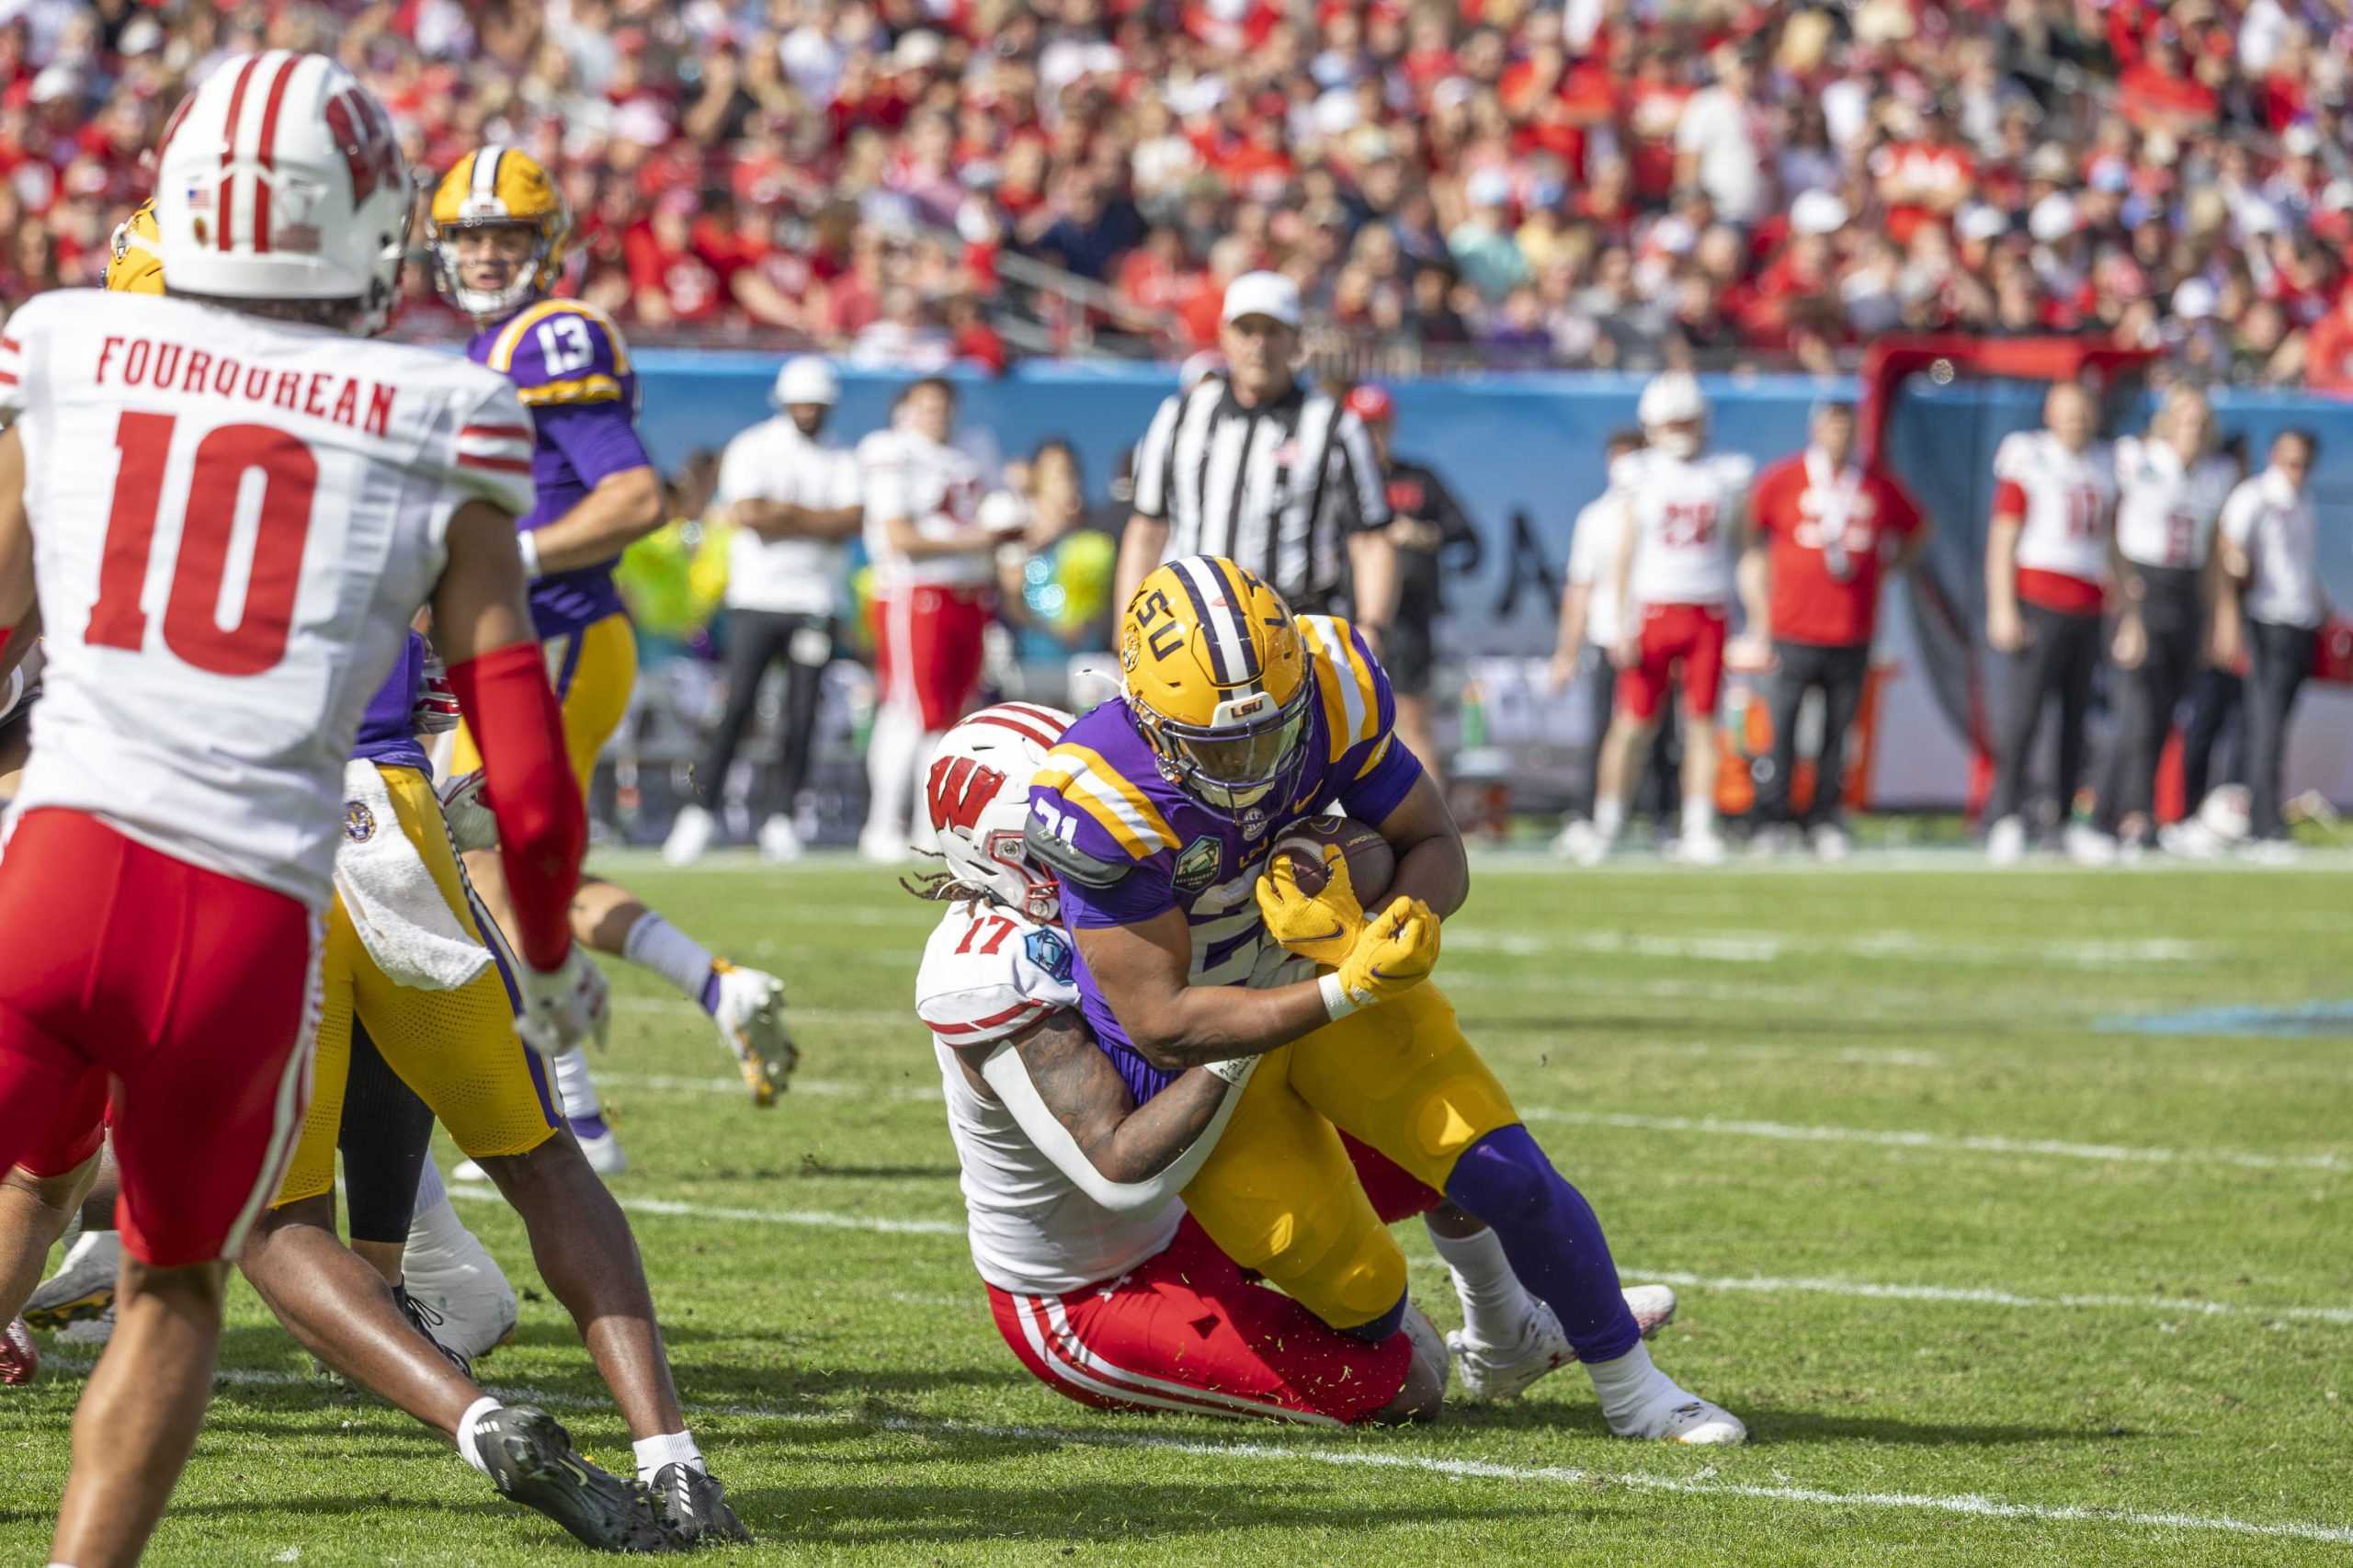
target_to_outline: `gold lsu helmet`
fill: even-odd
[[[568,207],[545,169],[530,155],[515,148],[489,146],[465,155],[443,177],[431,201],[427,231],[438,290],[460,310],[480,321],[503,316],[538,294],[548,293],[557,283],[572,228]],[[465,287],[459,266],[455,242],[463,230],[494,226],[529,227],[538,237],[531,259],[503,290],[483,290]]]
[[[1294,776],[1305,758],[1304,738],[1314,691],[1295,621],[1287,603],[1256,575],[1224,558],[1197,554],[1169,562],[1147,575],[1122,614],[1120,641],[1123,694],[1163,775],[1205,806],[1230,814],[1256,805]]]
[[[160,233],[153,199],[143,202],[113,231],[103,286],[109,290],[153,294],[165,292],[160,247]]]

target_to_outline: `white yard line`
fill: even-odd
[[[2120,1310],[2196,1316],[2353,1324],[2353,1307],[2270,1305],[2117,1293],[2078,1292],[2042,1295],[1996,1287],[1969,1288],[1862,1281],[1819,1277],[1709,1276],[1685,1271],[1641,1268],[1621,1264],[1620,1273],[1630,1282],[1653,1281],[1705,1290],[1777,1294],[1825,1294],[1842,1297],[2001,1307],[2017,1310]],[[617,1199],[625,1210],[670,1217],[734,1220],[763,1223],[892,1233],[961,1235],[963,1224],[947,1221],[905,1221],[835,1212],[736,1208],[622,1196]],[[480,1201],[499,1201],[498,1193],[483,1186],[454,1185],[450,1196]]]
[[[1473,928],[1448,933],[1447,945],[1457,949],[1527,958],[1570,952],[1597,955],[1721,963],[1769,964],[1800,954],[1908,962],[1926,961],[2011,965],[2061,965],[2088,969],[2129,969],[2210,960],[2222,955],[2220,945],[2169,937],[2057,940],[2043,942],[1973,941],[1905,930],[1888,930],[1850,937],[1810,937],[1778,931],[1702,930],[1678,935],[1595,930],[1552,932]]]
[[[1567,1125],[1764,1139],[1788,1142],[1859,1143],[1882,1147],[2145,1164],[2208,1164],[2251,1169],[2312,1170],[2336,1173],[2353,1170],[2353,1160],[2336,1153],[2278,1154],[2229,1150],[2097,1144],[1988,1135],[1953,1135],[1915,1131],[1780,1123],[1773,1121],[1607,1113],[1525,1106],[1519,1108],[1526,1119]]]
[[[888,1415],[870,1423],[882,1430],[921,1437],[968,1437],[1103,1449],[1141,1449],[1257,1463],[1284,1461],[1512,1483],[1633,1491],[1690,1497],[1739,1499],[1839,1509],[1862,1508],[2139,1529],[2170,1530],[2353,1545],[2353,1527],[2305,1521],[2263,1522],[2227,1516],[2017,1502],[1982,1495],[1841,1491],[1784,1483],[1768,1485],[1715,1479],[1711,1471],[1687,1477],[1556,1466],[1525,1466],[1364,1449],[1195,1438],[1101,1428],[983,1423]],[[861,1416],[756,1403],[696,1405],[697,1415],[854,1427],[869,1423]],[[485,1385],[487,1391],[502,1398],[567,1409],[605,1409],[605,1400],[525,1386]],[[215,1371],[216,1384],[274,1388],[321,1383],[317,1378],[275,1370],[226,1368]],[[54,1369],[85,1374],[92,1363],[57,1358],[50,1363]]]

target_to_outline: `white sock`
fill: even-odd
[[[413,1213],[419,1218],[438,1208],[449,1207],[446,1188],[436,1161],[428,1154],[422,1165]]]
[[[413,1254],[425,1251],[445,1253],[460,1246],[469,1233],[456,1214],[452,1205],[445,1195],[429,1207],[421,1202],[415,1213],[407,1242],[408,1251]]]
[[[695,1471],[707,1472],[707,1466],[690,1433],[683,1431],[638,1440],[633,1443],[638,1481],[649,1483],[660,1469],[674,1462],[684,1462]]]
[[[1668,1395],[1681,1396],[1681,1387],[1653,1364],[1647,1346],[1638,1340],[1633,1348],[1622,1357],[1608,1362],[1583,1364],[1595,1388],[1603,1414],[1614,1430],[1621,1430],[1635,1424],[1653,1403]]]
[[[925,801],[923,767],[935,756],[946,735],[946,731],[931,731],[921,733],[918,738],[910,772],[910,781],[916,805],[911,819],[910,842],[918,852],[938,853],[938,836],[931,824]]]
[[[1605,840],[1615,841],[1622,832],[1626,816],[1626,806],[1622,800],[1608,797],[1600,797],[1596,800],[1593,821],[1595,828]]]
[[[1466,1336],[1473,1345],[1500,1349],[1518,1343],[1530,1313],[1531,1300],[1506,1260],[1499,1239],[1492,1229],[1483,1229],[1471,1236],[1444,1236],[1425,1219],[1431,1243],[1449,1268],[1464,1313]]]
[[[462,1459],[471,1466],[485,1475],[491,1473],[479,1450],[477,1427],[480,1421],[502,1408],[500,1401],[485,1395],[468,1407],[458,1425],[456,1436],[456,1446]]]
[[[924,736],[920,715],[897,703],[886,703],[877,710],[870,737],[868,757],[870,801],[866,831],[877,838],[904,838],[916,767],[921,758]]]
[[[601,1103],[591,1077],[585,1047],[577,1047],[552,1059],[560,1108],[567,1119],[578,1119],[598,1116],[601,1111]]]
[[[1711,794],[1686,794],[1682,803],[1682,830],[1686,835],[1713,834],[1715,824],[1715,803]]]
[[[710,952],[656,913],[649,910],[631,926],[624,940],[623,958],[663,975],[699,1006],[713,965]]]

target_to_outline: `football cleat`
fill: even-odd
[[[719,993],[711,1016],[722,1042],[736,1059],[742,1076],[756,1106],[770,1107],[786,1085],[800,1055],[783,1023],[784,989],[780,981],[764,971],[738,967],[721,958],[712,961]]]
[[[1749,852],[1755,858],[1767,859],[1775,858],[1790,853],[1795,846],[1795,831],[1786,824],[1771,824],[1757,829],[1749,841]]]
[[[513,1337],[519,1315],[516,1292],[499,1267],[476,1238],[451,1216],[437,1216],[435,1222],[413,1224],[404,1255],[404,1291],[442,1321],[433,1337],[473,1362]]]
[[[40,1357],[24,1319],[18,1316],[11,1320],[0,1333],[0,1386],[21,1386],[33,1382],[38,1371]]]
[[[755,1539],[730,1506],[723,1486],[716,1477],[683,1462],[675,1461],[658,1468],[650,1484],[654,1506],[670,1529],[689,1547],[710,1541],[749,1543]]]
[[[476,1447],[499,1493],[550,1517],[584,1544],[599,1550],[628,1552],[660,1552],[679,1549],[685,1541],[665,1523],[644,1485],[609,1474],[576,1452],[564,1427],[545,1412],[530,1406],[509,1406],[491,1412],[475,1426]]]
[[[1850,840],[1843,828],[1834,824],[1821,824],[1813,828],[1811,835],[1812,848],[1816,858],[1825,863],[1843,862],[1851,853]]]
[[[1532,1298],[1518,1340],[1508,1346],[1492,1346],[1472,1341],[1463,1330],[1449,1334],[1446,1345],[1454,1355],[1465,1396],[1476,1401],[1499,1402],[1516,1399],[1530,1385],[1559,1368],[1577,1359],[1551,1306]]]
[[[2015,814],[1998,820],[1991,825],[1986,835],[1985,849],[1988,860],[1996,867],[2017,865],[2023,858],[2026,847],[2026,835],[2024,822]]]
[[[1699,827],[1684,834],[1677,845],[1673,858],[1681,863],[1699,866],[1721,866],[1728,857],[1724,841],[1712,828]]]
[[[770,863],[788,863],[801,858],[804,848],[801,838],[791,819],[783,813],[776,813],[767,818],[757,832],[757,846],[762,858]]]
[[[1658,1441],[1697,1446],[1722,1446],[1745,1443],[1747,1434],[1744,1422],[1720,1407],[1669,1383],[1669,1393],[1625,1426],[1612,1425],[1614,1435],[1636,1440]]]
[[[57,1273],[34,1290],[22,1314],[28,1326],[46,1331],[59,1330],[73,1323],[99,1316],[113,1305],[121,1254],[118,1233],[85,1231],[67,1251]]]
[[[446,1339],[446,1321],[440,1312],[418,1301],[403,1286],[392,1286],[392,1292],[395,1302],[412,1326],[450,1362],[461,1376],[471,1381],[472,1374],[472,1359]]]
[[[1673,1288],[1665,1285],[1654,1284],[1622,1288],[1621,1293],[1643,1339],[1650,1339],[1673,1321],[1679,1304]]]
[[[661,850],[665,863],[673,867],[686,867],[693,864],[707,852],[716,835],[718,824],[711,812],[699,805],[689,804],[680,810]]]
[[[861,832],[858,846],[859,857],[870,863],[882,865],[903,864],[915,858],[913,847],[902,835],[892,832],[870,829]]]
[[[591,1168],[602,1177],[622,1175],[631,1167],[628,1158],[619,1142],[617,1135],[602,1114],[595,1116],[567,1119],[567,1124]],[[458,1174],[461,1179],[468,1179],[461,1168]]]
[[[58,1343],[102,1349],[110,1340],[116,1325],[116,1308],[110,1303],[98,1315],[70,1324],[57,1333]]]
[[[2064,834],[2065,851],[2075,863],[2086,867],[2106,867],[2115,864],[2119,857],[2119,848],[2116,839],[2087,824],[2070,823]]]

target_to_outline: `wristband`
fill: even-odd
[[[542,575],[537,542],[533,532],[522,532],[517,535],[517,551],[527,580],[535,581]]]
[[[1358,1005],[1340,980],[1336,971],[1324,973],[1317,982],[1329,1020],[1336,1021],[1358,1010]]]
[[[1204,1070],[1231,1085],[1239,1085],[1249,1076],[1258,1059],[1254,1056],[1236,1058],[1203,1063]]]

